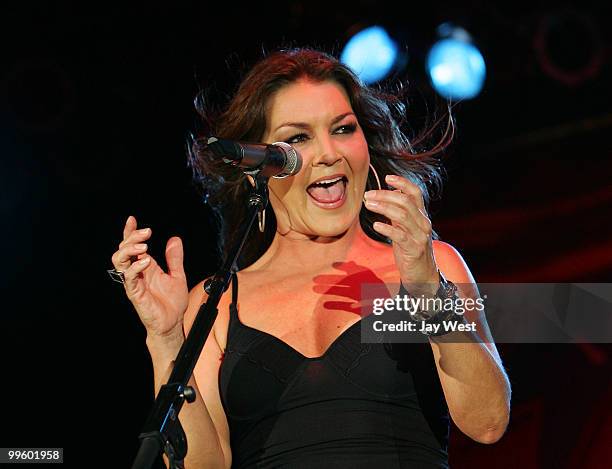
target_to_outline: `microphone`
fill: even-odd
[[[260,174],[267,177],[283,178],[297,174],[302,167],[302,159],[298,152],[290,145],[284,142],[278,142],[270,144],[261,144],[245,143],[228,140],[219,139],[215,137],[210,137],[207,142],[208,146],[214,155],[230,165],[246,169],[245,173],[251,175]]]

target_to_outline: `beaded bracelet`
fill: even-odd
[[[457,314],[454,309],[447,310],[443,307],[439,310],[434,310],[433,315],[431,312],[423,310],[416,311],[410,315],[413,322],[424,322],[427,324],[441,324],[444,322],[452,321],[465,322],[464,314]],[[454,302],[459,299],[458,290],[455,284],[445,278],[439,270],[440,284],[434,298],[442,299],[442,304],[449,299]],[[438,332],[433,332],[434,328],[421,328],[420,332],[427,336],[439,336],[446,335],[454,330],[441,327],[443,328],[438,328]],[[400,296],[406,295],[411,296],[400,280],[400,288],[398,294]]]

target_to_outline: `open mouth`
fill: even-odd
[[[344,202],[348,180],[346,176],[342,175],[338,175],[320,179],[310,184],[307,188],[307,192],[316,204],[325,208],[335,208],[339,206]]]

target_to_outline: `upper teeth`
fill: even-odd
[[[316,184],[327,184],[334,183],[342,179],[342,176],[337,177],[332,179],[324,180],[317,181]]]

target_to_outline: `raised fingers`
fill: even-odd
[[[426,215],[416,205],[413,199],[409,196],[398,191],[376,190],[378,191],[370,191],[365,194],[366,198],[366,208],[372,211],[383,215],[389,219],[394,226],[398,226],[405,231],[413,233],[419,231],[426,233],[430,230],[430,222]]]
[[[397,243],[403,246],[411,245],[417,243],[421,241],[425,241],[425,239],[421,240],[418,234],[412,233],[398,227],[379,222],[374,222],[373,227],[375,230],[393,241],[395,243]]]
[[[116,270],[124,271],[131,265],[132,261],[136,260],[138,256],[145,253],[148,248],[146,244],[142,243],[138,243],[134,244],[129,244],[125,245],[113,254],[112,258],[112,262]]]
[[[395,175],[386,175],[385,181],[391,186],[400,190],[404,194],[410,197],[415,201],[418,208],[424,213],[426,213],[424,202],[423,195],[420,189],[417,185],[405,178]]]
[[[123,240],[127,239],[132,232],[136,230],[137,226],[137,223],[136,218],[130,215],[126,221],[123,232]]]
[[[131,264],[128,269],[124,273],[125,283],[124,285],[129,298],[133,299],[144,292],[144,285],[140,280],[142,277],[141,273],[151,264],[151,256],[145,256],[145,257]]]
[[[185,278],[185,274],[183,264],[183,257],[184,257],[182,241],[180,237],[173,237],[168,240],[165,251],[168,270],[168,274],[174,277],[181,278]]]
[[[119,245],[119,249],[129,244],[141,243],[151,237],[151,228],[145,228],[143,229],[133,230]]]
[[[115,269],[124,272],[129,268],[132,263],[138,260],[139,256],[145,253],[147,249],[147,245],[143,242],[151,236],[151,230],[148,228],[137,230],[137,223],[136,218],[130,215],[127,219],[123,231],[123,239],[119,245],[118,250],[112,255],[111,259]]]

